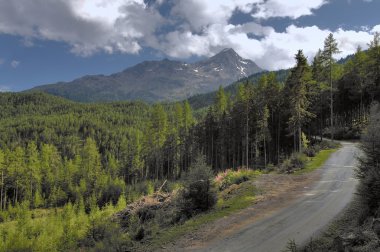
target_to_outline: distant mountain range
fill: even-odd
[[[120,72],[108,76],[102,75],[95,75],[87,76],[68,82],[63,82],[34,87],[31,91],[42,91],[51,94],[63,97],[76,101],[86,102],[107,101],[138,100],[142,100],[147,102],[168,101],[181,100],[196,95],[214,91],[220,86],[225,87],[233,82],[259,72],[264,71],[252,61],[241,57],[232,49],[224,49],[223,51],[208,59],[193,63],[187,63],[165,59],[161,61],[146,61]]]

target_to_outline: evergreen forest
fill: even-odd
[[[255,171],[264,171],[278,167],[296,153],[309,153],[314,152],[312,143],[320,141],[324,138],[343,139],[359,139],[363,129],[368,123],[371,105],[380,101],[380,35],[376,33],[367,50],[357,49],[356,53],[340,63],[335,59],[340,50],[332,34],[326,38],[325,43],[313,59],[307,59],[302,50],[295,52],[294,67],[286,71],[266,72],[242,80],[225,89],[221,88],[212,95],[202,95],[191,98],[187,101],[150,104],[138,102],[80,103],[39,92],[0,93],[0,251],[71,251],[75,250],[116,251],[128,251],[139,238],[138,228],[134,231],[126,232],[122,225],[110,220],[130,203],[159,190],[170,190],[188,185],[187,179],[190,174],[199,174],[199,166],[208,167],[204,177],[213,176],[228,169],[235,170],[244,168]],[[190,218],[193,214],[208,209],[201,207],[179,218]],[[192,197],[190,192],[182,197]]]

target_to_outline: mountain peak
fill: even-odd
[[[221,53],[230,52],[235,52],[233,48],[226,48],[222,50]]]
[[[73,100],[89,102],[94,101],[140,100],[151,102],[175,100],[185,99],[193,95],[210,92],[218,89],[220,85],[225,86],[240,79],[255,73],[262,71],[253,61],[241,57],[231,48],[227,48],[212,57],[205,60],[192,63],[188,63],[166,59],[155,61],[146,61],[109,76],[96,76],[81,78],[75,80],[67,83],[61,83],[36,87],[35,90],[41,90],[53,94],[62,96]]]
[[[240,57],[233,48],[226,48],[224,49],[214,56],[221,55],[231,55]]]

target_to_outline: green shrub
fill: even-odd
[[[146,184],[146,195],[153,195],[153,194],[155,191],[155,187],[153,182],[151,181],[147,181]]]
[[[321,148],[320,144],[318,143],[313,143],[315,144],[308,146],[310,147],[305,148],[303,152],[307,157],[314,157],[320,152]]]
[[[293,153],[288,159],[284,160],[282,164],[280,165],[280,169],[282,172],[291,173],[295,170],[297,170],[305,168],[306,163],[307,159],[305,155],[300,153]]]
[[[211,167],[207,166],[204,157],[200,156],[201,157],[197,157],[195,163],[191,166],[190,170],[186,175],[184,186],[180,191],[177,199],[179,208],[182,214],[189,218],[190,217],[199,212],[205,211],[211,208],[215,205],[216,201],[216,193],[212,186],[213,173]]]
[[[265,173],[269,173],[274,171],[276,168],[276,166],[274,164],[270,163],[266,166]]]

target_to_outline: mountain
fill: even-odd
[[[193,95],[205,93],[216,90],[220,85],[226,86],[237,80],[262,71],[253,61],[241,58],[233,49],[225,49],[212,57],[205,60],[193,63],[187,63],[165,59],[161,61],[146,61],[120,72],[108,76],[102,75],[95,75],[87,76],[68,82],[63,82],[35,87],[30,90],[36,91],[37,90],[67,98],[72,100],[84,102],[107,101],[136,100],[141,100],[149,102],[178,100],[185,99]]]

